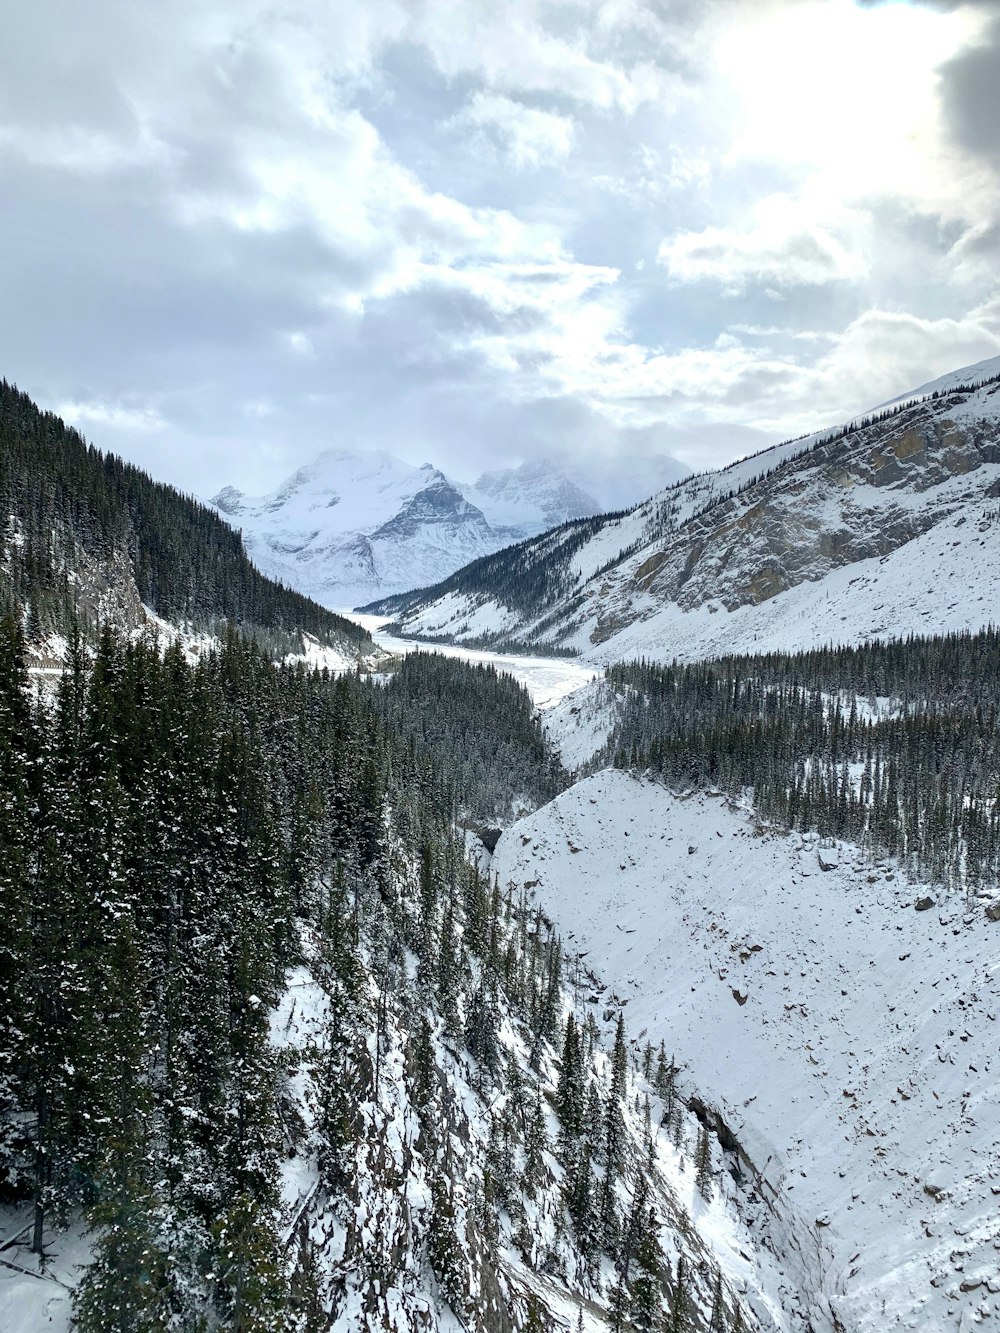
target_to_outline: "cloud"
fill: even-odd
[[[492,10],[473,0],[458,0],[450,5],[427,5],[414,22],[411,35],[429,51],[436,65],[447,78],[473,74],[490,89],[510,94],[556,95],[586,106],[631,113],[644,104],[656,101],[673,82],[674,66],[683,63],[667,15],[657,19],[655,8],[639,3],[600,4],[598,0],[581,0],[566,9],[568,21],[562,31],[533,0],[512,0]]]
[[[822,0],[770,0],[767,5],[661,0],[422,4],[412,0],[178,0],[168,7],[55,1],[11,12],[0,49],[0,303],[0,370],[106,443],[181,485],[208,494],[230,480],[255,492],[332,442],[379,446],[469,472],[549,446],[605,453],[654,441],[703,466],[858,410],[996,347],[998,183],[988,135],[971,122],[988,111],[994,30],[984,6],[851,5]]]
[[[996,127],[1000,118],[1000,5],[980,5],[984,12],[993,16],[977,40],[944,64],[940,70],[943,103],[949,131],[959,145],[995,171],[1000,169],[1000,143],[997,138]]]
[[[535,169],[561,160],[571,152],[576,138],[576,125],[572,117],[526,105],[500,94],[478,91],[448,123],[450,127],[477,130],[480,142],[493,145],[507,161],[517,169]]]
[[[93,427],[103,431],[124,431],[143,435],[166,430],[167,423],[157,408],[151,405],[130,405],[119,403],[67,401],[57,405],[53,410],[69,424],[85,429]]]
[[[665,268],[669,277],[676,282],[711,281],[718,282],[726,293],[740,294],[752,283],[782,288],[861,280],[868,274],[865,258],[821,224],[802,219],[794,202],[785,196],[773,196],[757,204],[751,226],[744,228],[708,227],[699,232],[682,231],[660,243],[656,261]]]

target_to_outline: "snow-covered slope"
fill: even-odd
[[[467,501],[443,475],[428,464],[418,469],[387,454],[329,450],[288,478],[273,494],[252,499],[228,486],[212,502],[233,525],[241,529],[248,554],[262,570],[328,605],[351,605],[385,588],[406,588],[426,578],[440,578],[460,564],[496,549],[499,543],[481,511]]]
[[[995,356],[948,373],[879,405],[882,408],[899,404],[938,394],[948,393],[965,386],[982,384],[994,379],[1000,374],[1000,356]]]
[[[981,382],[993,361],[953,374],[944,389],[928,386],[932,395],[778,447],[722,470],[683,481],[623,516],[572,524],[483,562],[424,593],[384,604],[382,610],[399,615],[405,631],[430,636],[509,639],[575,647],[596,662],[635,656],[697,658],[729,651],[763,650],[948,628],[981,628],[993,619],[988,578],[1000,565],[1000,381]],[[955,389],[956,379],[979,387]]]
[[[601,502],[561,473],[551,463],[525,463],[517,468],[483,473],[473,485],[462,488],[466,498],[482,510],[491,525],[511,541],[534,535],[568,520],[602,512]]]
[[[613,483],[597,464],[590,468],[598,485],[593,493],[557,464],[544,460],[501,471],[484,473],[474,484],[458,485],[429,464],[417,468],[387,453],[332,448],[296,472],[269,495],[251,499],[232,487],[223,488],[211,501],[223,516],[241,531],[248,552],[261,570],[332,607],[349,606],[441,580],[468,562],[573,519],[607,510],[608,498],[626,494],[629,503],[637,502],[685,469],[667,456],[638,462]]]
[[[869,862],[852,846],[822,847],[811,837],[773,832],[711,795],[679,799],[661,788],[621,772],[605,771],[578,784],[502,836],[492,863],[502,885],[530,883],[567,940],[626,1002],[629,1026],[677,1053],[703,1102],[714,1108],[754,1165],[756,1193],[770,1208],[779,1250],[785,1245],[789,1280],[808,1286],[821,1312],[828,1296],[849,1333],[966,1330],[1000,1316],[1000,1201],[1000,924],[987,921],[982,906],[942,898],[926,911],[913,910],[924,891],[905,882],[891,864]]]

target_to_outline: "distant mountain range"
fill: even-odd
[[[545,649],[575,650],[598,662],[643,656],[692,660],[729,653],[809,648],[827,643],[984,627],[997,619],[992,590],[1000,579],[1000,361],[999,356],[951,373],[850,422],[780,445],[719,471],[685,478],[627,513],[575,521],[484,558],[420,593],[383,599],[367,608],[400,617],[403,633],[488,645],[515,642]]]
[[[261,570],[331,607],[350,607],[380,597],[438,582],[469,562],[568,521],[631,505],[687,473],[683,465],[668,456],[584,462],[571,470],[549,461],[525,462],[518,467],[485,473],[472,485],[457,484],[429,463],[418,468],[386,453],[337,448],[328,450],[293,474],[268,496],[250,498],[229,485],[211,500],[226,521],[241,530],[248,554]]]

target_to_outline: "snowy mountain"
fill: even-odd
[[[413,597],[392,599],[372,608],[401,617],[404,633],[490,642],[514,641],[574,649],[598,662],[638,656],[693,659],[728,652],[866,640],[870,637],[982,626],[992,620],[991,580],[1000,574],[1000,382],[996,358],[923,387],[927,391],[836,428],[783,444],[720,471],[683,480],[626,514],[574,522],[484,561]]]
[[[491,525],[512,541],[533,535],[571,519],[589,516],[602,511],[601,502],[568,478],[550,462],[542,461],[535,463],[524,463],[516,468],[483,473],[473,485],[464,488],[464,494],[483,511]]]
[[[473,486],[463,488],[464,495],[485,513],[492,526],[506,528],[512,541],[535,535],[567,521],[629,508],[687,475],[690,470],[668,455],[630,456],[607,458],[582,457],[561,466],[549,460],[525,462],[515,468],[482,474]]]
[[[386,453],[332,448],[296,472],[267,497],[249,498],[231,486],[223,489],[211,501],[223,516],[241,531],[249,555],[264,572],[331,606],[347,606],[439,581],[469,562],[572,519],[606,511],[621,491],[597,466],[588,469],[597,485],[594,494],[550,461],[526,462],[515,468],[483,474],[474,484],[458,485],[429,464],[417,468]],[[626,469],[629,504],[645,497],[683,469],[673,459],[648,459]]]
[[[502,544],[479,509],[467,501],[445,476],[429,465],[414,467],[385,453],[329,450],[288,478],[274,493],[252,499],[227,486],[212,501],[229,522],[240,529],[250,558],[268,574],[328,605],[350,605],[384,588],[407,588],[424,579],[443,577],[459,565],[496,549]]]

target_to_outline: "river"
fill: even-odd
[[[491,664],[499,670],[507,672],[526,688],[536,707],[542,711],[549,709],[571,693],[594,679],[600,673],[593,667],[575,659],[524,655],[511,655],[453,645],[428,644],[387,634],[383,628],[391,621],[387,618],[350,611],[337,611],[370,631],[378,644],[394,654],[403,654],[415,651],[430,651],[480,664]]]

